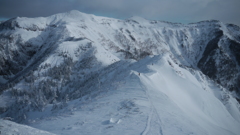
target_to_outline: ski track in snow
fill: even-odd
[[[142,133],[141,135],[147,135],[151,127],[151,122],[153,113],[153,109],[151,107],[151,111],[148,117],[146,127]]]
[[[156,114],[158,119],[159,125],[158,125],[160,129],[160,135],[163,135],[162,123],[159,115],[154,105],[150,96],[149,97],[149,92],[148,90],[144,85],[140,84],[140,85],[142,88],[144,90],[149,102],[150,102],[151,106],[151,111],[148,117],[148,118],[145,130],[143,131],[142,135],[146,135],[148,134],[151,127],[152,120],[153,114]],[[144,76],[146,75],[142,73],[142,76]]]

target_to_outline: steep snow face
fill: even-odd
[[[139,120],[136,125],[129,125],[120,129],[124,130],[128,127],[132,126],[128,133],[155,134],[156,130],[170,134],[177,133],[179,128],[184,130],[183,134],[191,133],[202,134],[210,133],[215,134],[236,134],[238,130],[235,126],[239,126],[239,104],[232,96],[236,98],[237,94],[228,92],[229,90],[236,91],[240,88],[239,59],[239,30],[237,26],[224,24],[218,21],[205,21],[187,25],[156,21],[151,21],[138,17],[133,17],[126,20],[120,20],[85,14],[77,11],[71,11],[66,13],[58,14],[44,18],[16,18],[0,23],[0,89],[2,93],[0,97],[0,107],[1,117],[10,116],[17,122],[38,123],[40,117],[45,118],[49,117],[55,119],[57,115],[66,114],[65,109],[72,111],[77,107],[70,108],[66,105],[79,105],[84,104],[85,100],[94,108],[93,100],[107,104],[102,108],[98,108],[93,114],[101,112],[102,118],[106,118],[104,110],[111,108],[112,112],[122,110],[114,108],[120,103],[126,104],[126,109],[134,114],[131,106],[135,106],[135,101],[128,102],[118,97],[125,97],[124,93],[129,90],[129,98],[138,92],[140,97],[133,97],[140,102],[139,108],[143,107],[137,117],[126,118],[128,122]],[[83,114],[78,116],[85,117],[91,121],[98,122],[92,127],[97,127],[101,125],[104,130],[100,129],[95,132],[104,132],[106,127],[108,134],[113,134],[117,131],[111,123],[120,123],[123,116],[103,121],[99,118],[91,119],[87,109],[79,110],[76,112]],[[170,120],[172,124],[177,123],[176,129],[171,133],[170,125],[166,125],[167,131],[160,126],[149,126],[160,122],[160,118],[155,121],[150,121],[160,116],[161,111],[165,112],[164,116],[165,122],[171,118],[167,113],[172,113],[162,102],[174,109],[176,119]],[[68,131],[57,130],[61,128],[67,129],[63,122],[55,131],[50,131],[58,134],[62,131],[68,135]],[[73,133],[85,129],[87,135],[90,129],[80,123],[80,129],[76,128]],[[143,132],[136,128],[140,122],[143,128],[147,118],[148,125]],[[51,130],[41,125],[34,125],[45,130]],[[189,122],[198,127],[191,131],[192,126]],[[106,98],[100,98],[96,95],[106,96]],[[211,79],[215,80],[218,84],[213,83]],[[144,96],[147,101],[139,98]],[[227,122],[220,125],[222,120]],[[34,112],[36,111],[43,111],[46,113]],[[108,107],[109,101],[112,108]],[[123,89],[123,93],[117,92]],[[220,111],[219,115],[213,115]],[[166,107],[165,111],[160,109]],[[182,111],[178,116],[178,111]],[[47,123],[44,118],[43,123]],[[180,99],[176,94],[180,95]]]

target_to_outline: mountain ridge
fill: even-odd
[[[41,20],[36,24],[27,24],[32,21],[28,21],[28,23],[22,23],[18,24],[16,20],[22,19],[18,18],[11,20],[8,24],[6,20],[6,22],[2,24],[0,28],[6,28],[10,27],[10,29],[11,29],[15,28],[11,26],[15,26],[16,29],[17,28],[24,29],[24,28],[28,31],[42,31],[45,29],[52,29],[56,28],[58,23],[56,22],[61,22],[62,19],[64,23],[66,21],[72,22],[74,17],[78,19],[73,21],[80,21],[78,20],[83,21],[83,22],[80,27],[84,28],[86,25],[84,21],[92,19],[90,22],[94,22],[94,21],[98,20],[94,18],[98,18],[101,20],[97,22],[100,23],[104,25],[110,25],[106,22],[114,20],[113,22],[119,21],[123,23],[124,23],[124,19],[123,21],[117,19],[103,18],[92,15],[88,15],[75,10],[72,11],[51,16],[46,18],[41,17],[39,18],[35,18],[35,19],[39,19]],[[226,29],[222,31],[224,33],[220,36],[227,36],[230,40],[234,40],[237,44],[240,42],[231,35],[230,35],[227,27],[225,26],[219,21],[214,20],[210,21],[204,21],[196,23],[192,23],[187,25],[179,24],[174,24],[166,22],[160,22],[160,24],[157,23],[160,21],[149,21],[144,19],[145,21],[146,26],[150,27],[150,29],[155,27],[164,27],[163,28],[167,25],[169,25],[172,27],[178,27],[178,28],[182,26],[183,29],[186,28],[186,30],[189,26],[191,30],[195,27],[199,27],[198,25],[205,27],[213,25],[213,27],[220,27],[219,31],[221,31],[221,29]],[[177,32],[176,34],[180,34],[180,37],[172,37],[175,38],[179,38],[177,42],[184,47],[183,42],[188,38],[184,32],[180,31],[179,30],[180,33]],[[154,32],[154,28],[153,31],[153,35],[157,39],[151,39],[154,40],[158,40],[159,44],[167,44],[165,45],[174,46],[169,44],[172,44],[170,43],[166,43],[166,38],[165,41],[161,39],[161,37],[155,33]],[[127,30],[128,37],[123,37],[126,36],[125,32],[122,38],[127,38],[127,40],[130,36],[130,40],[137,40],[131,34],[129,30]],[[138,17],[134,17],[134,18],[130,18],[125,21],[127,22],[134,19],[135,18],[135,22],[131,22],[133,23],[132,25],[137,22],[136,18],[140,18]],[[31,53],[35,53],[36,50],[32,51],[31,51],[26,55],[31,55]],[[167,34],[173,34],[173,31],[170,29]],[[199,50],[204,48],[204,46],[202,46]],[[198,64],[193,64],[190,66],[194,66]],[[215,35],[214,33],[210,34],[208,35]],[[29,19],[33,21],[34,19],[34,18]],[[204,43],[196,43],[199,44],[206,44]],[[68,18],[65,21],[64,18]],[[40,21],[42,24],[38,24]],[[142,24],[139,24],[140,28]],[[83,36],[84,39],[87,36]],[[90,39],[90,36],[86,38]],[[238,52],[237,54],[234,56],[238,56]],[[70,18],[71,21],[67,20]],[[155,26],[154,23],[158,24]],[[233,25],[232,25],[230,26],[237,27]],[[28,18],[23,18],[21,18],[24,19],[23,20]],[[46,20],[50,20],[51,21],[46,21]],[[42,19],[44,21],[41,22]],[[133,41],[129,41],[127,42],[131,42]],[[7,38],[11,39],[10,37]],[[129,53],[132,54],[132,52]],[[230,47],[233,48],[235,47]],[[146,52],[149,53],[151,52]]]

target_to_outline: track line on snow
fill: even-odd
[[[160,134],[163,135],[163,131],[161,126],[162,124],[161,118],[160,117],[155,106],[154,105],[149,94],[149,92],[147,88],[142,84],[140,82],[140,85],[145,92],[146,95],[151,104],[151,113],[149,115],[147,124],[145,129],[142,133],[141,135],[146,135],[148,132],[151,126],[151,121],[153,114],[153,112],[155,112],[157,116],[159,122]],[[144,77],[146,77],[145,74]]]
[[[160,134],[163,135],[163,131],[161,126],[162,124],[162,122],[158,113],[157,112],[157,111],[154,105],[153,106],[158,118],[160,131]]]
[[[151,126],[151,122],[153,113],[153,108],[151,108],[151,111],[148,117],[148,120],[145,128],[141,135],[147,135],[147,134],[149,131]]]

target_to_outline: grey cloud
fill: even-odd
[[[62,0],[0,0],[0,16],[3,17],[11,17],[22,16],[31,17],[42,16],[46,16],[60,12],[65,12],[71,10],[74,6],[75,5],[71,2]]]
[[[240,20],[238,16],[240,15],[240,8],[237,7],[240,5],[240,0],[20,0],[0,0],[0,18],[9,18],[17,16],[35,17],[40,16],[48,16],[57,13],[64,12],[75,9],[83,12],[98,15],[111,17],[123,19],[133,16],[141,16],[147,19],[158,20],[164,20],[169,21],[186,23],[204,20],[209,19],[215,19],[220,20],[224,22],[237,24],[240,25]]]
[[[196,16],[195,18],[199,20],[200,19],[213,19],[220,20],[227,23],[232,23],[240,25],[240,10],[239,5],[240,7],[240,1],[238,0],[220,0],[212,2],[211,2],[207,5],[201,10],[200,10],[195,14]]]

